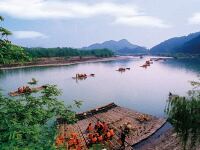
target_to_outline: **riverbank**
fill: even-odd
[[[175,132],[173,128],[168,126],[164,130],[164,132],[159,133],[149,140],[144,143],[140,144],[133,148],[136,150],[161,150],[159,149],[166,150],[183,150],[183,146],[181,142],[181,140]],[[192,150],[200,150],[200,144],[197,144],[195,148]],[[185,149],[190,149],[189,147]]]
[[[117,60],[123,60],[133,58],[133,56],[115,56],[113,57],[100,58],[98,57],[82,57],[84,58],[76,57],[72,57],[67,59],[62,57],[42,58],[32,62],[30,62],[23,64],[18,64],[4,65],[0,65],[0,70],[17,69],[21,68],[38,67],[56,66],[64,66],[77,64],[86,63],[101,62]]]

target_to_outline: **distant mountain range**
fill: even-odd
[[[99,43],[93,44],[87,47],[83,47],[82,50],[100,49],[104,49],[105,48],[111,50],[116,54],[126,55],[131,54],[145,54],[149,51],[146,48],[141,46],[135,45],[131,43],[127,40],[125,39],[121,39],[123,40],[116,41],[112,40],[103,42],[104,43]]]
[[[104,43],[97,43],[90,45],[91,46],[80,48],[83,50],[102,49],[108,49],[112,51],[116,54],[123,55],[133,55],[144,54],[161,55],[173,55],[180,54],[187,55],[191,54],[192,55],[196,55],[196,54],[200,55],[200,32],[195,32],[197,33],[193,33],[186,36],[177,37],[171,38],[165,41],[164,41],[157,45],[153,47],[149,50],[147,48],[130,43],[128,40],[124,39],[117,41],[112,40],[103,42]]]
[[[151,48],[150,51],[151,54],[175,54],[179,53],[186,54],[200,54],[200,32],[196,32],[196,33],[189,34],[188,36],[177,37],[169,39]]]

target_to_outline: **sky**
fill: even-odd
[[[149,48],[169,38],[181,36],[200,31],[200,0],[0,0],[0,15],[4,17],[5,19],[1,26],[8,28],[13,34],[10,38],[14,43],[22,46],[33,47],[71,47],[78,48],[90,45],[94,43],[100,43],[109,40],[115,40],[126,39],[132,43]]]

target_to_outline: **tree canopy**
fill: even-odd
[[[0,64],[7,64],[18,63],[22,63],[30,60],[30,57],[25,53],[24,49],[18,46],[11,43],[12,42],[7,39],[7,35],[8,36],[13,34],[8,30],[6,28],[0,27],[0,37],[1,35],[0,44]],[[0,22],[5,20],[4,19],[4,18],[0,16]]]
[[[43,150],[50,149],[55,149],[55,138],[57,134],[55,118],[59,116],[65,119],[69,123],[73,123],[76,121],[75,114],[72,110],[72,106],[65,105],[63,101],[57,99],[57,96],[61,94],[61,91],[57,89],[56,85],[48,85],[38,96],[34,96],[29,93],[23,95],[17,98],[5,97],[0,94],[0,121],[1,119],[0,126],[0,149],[18,149],[22,150],[29,149],[39,149]],[[80,106],[80,102],[76,102],[74,105],[78,107]]]
[[[183,144],[183,148],[186,149],[186,148],[190,149],[195,148],[196,145],[200,144],[200,95],[200,83],[198,82],[194,82],[194,81],[190,83],[194,86],[194,89],[190,90],[187,97],[177,96],[173,96],[169,98],[168,103],[166,108],[166,112],[168,116],[168,120],[173,126],[175,131],[180,138]]]
[[[32,57],[63,57],[80,56],[89,56],[104,57],[108,57],[113,56],[113,52],[107,49],[102,49],[86,50],[81,50],[72,48],[64,47],[62,48],[58,47],[56,48],[24,48],[28,54],[29,53]]]

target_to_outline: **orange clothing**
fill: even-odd
[[[87,131],[90,132],[93,130],[92,124],[91,126],[90,124],[87,128]]]
[[[76,150],[82,150],[82,146],[78,145],[76,148]]]
[[[112,128],[110,131],[109,131],[111,136],[115,136],[113,135],[115,134]]]
[[[111,136],[110,132],[107,132],[106,136],[108,137],[106,138],[110,138]]]
[[[62,141],[64,141],[64,136],[60,135],[58,138]]]
[[[97,138],[95,137],[92,138],[92,143],[95,143],[97,140]]]
[[[72,138],[77,138],[78,134],[77,136],[77,133],[73,133],[75,132],[71,133]]]
[[[56,140],[56,145],[59,146],[63,144],[63,140],[62,142],[58,137]]]
[[[103,139],[102,135],[98,137],[98,141],[100,142],[104,140]]]
[[[73,138],[70,138],[68,142],[69,146],[70,146],[74,145],[74,141],[75,142]]]
[[[93,134],[89,133],[91,134],[88,134],[88,138],[91,139],[93,138]]]
[[[75,142],[76,145],[78,145],[82,142],[78,139],[76,139]]]

